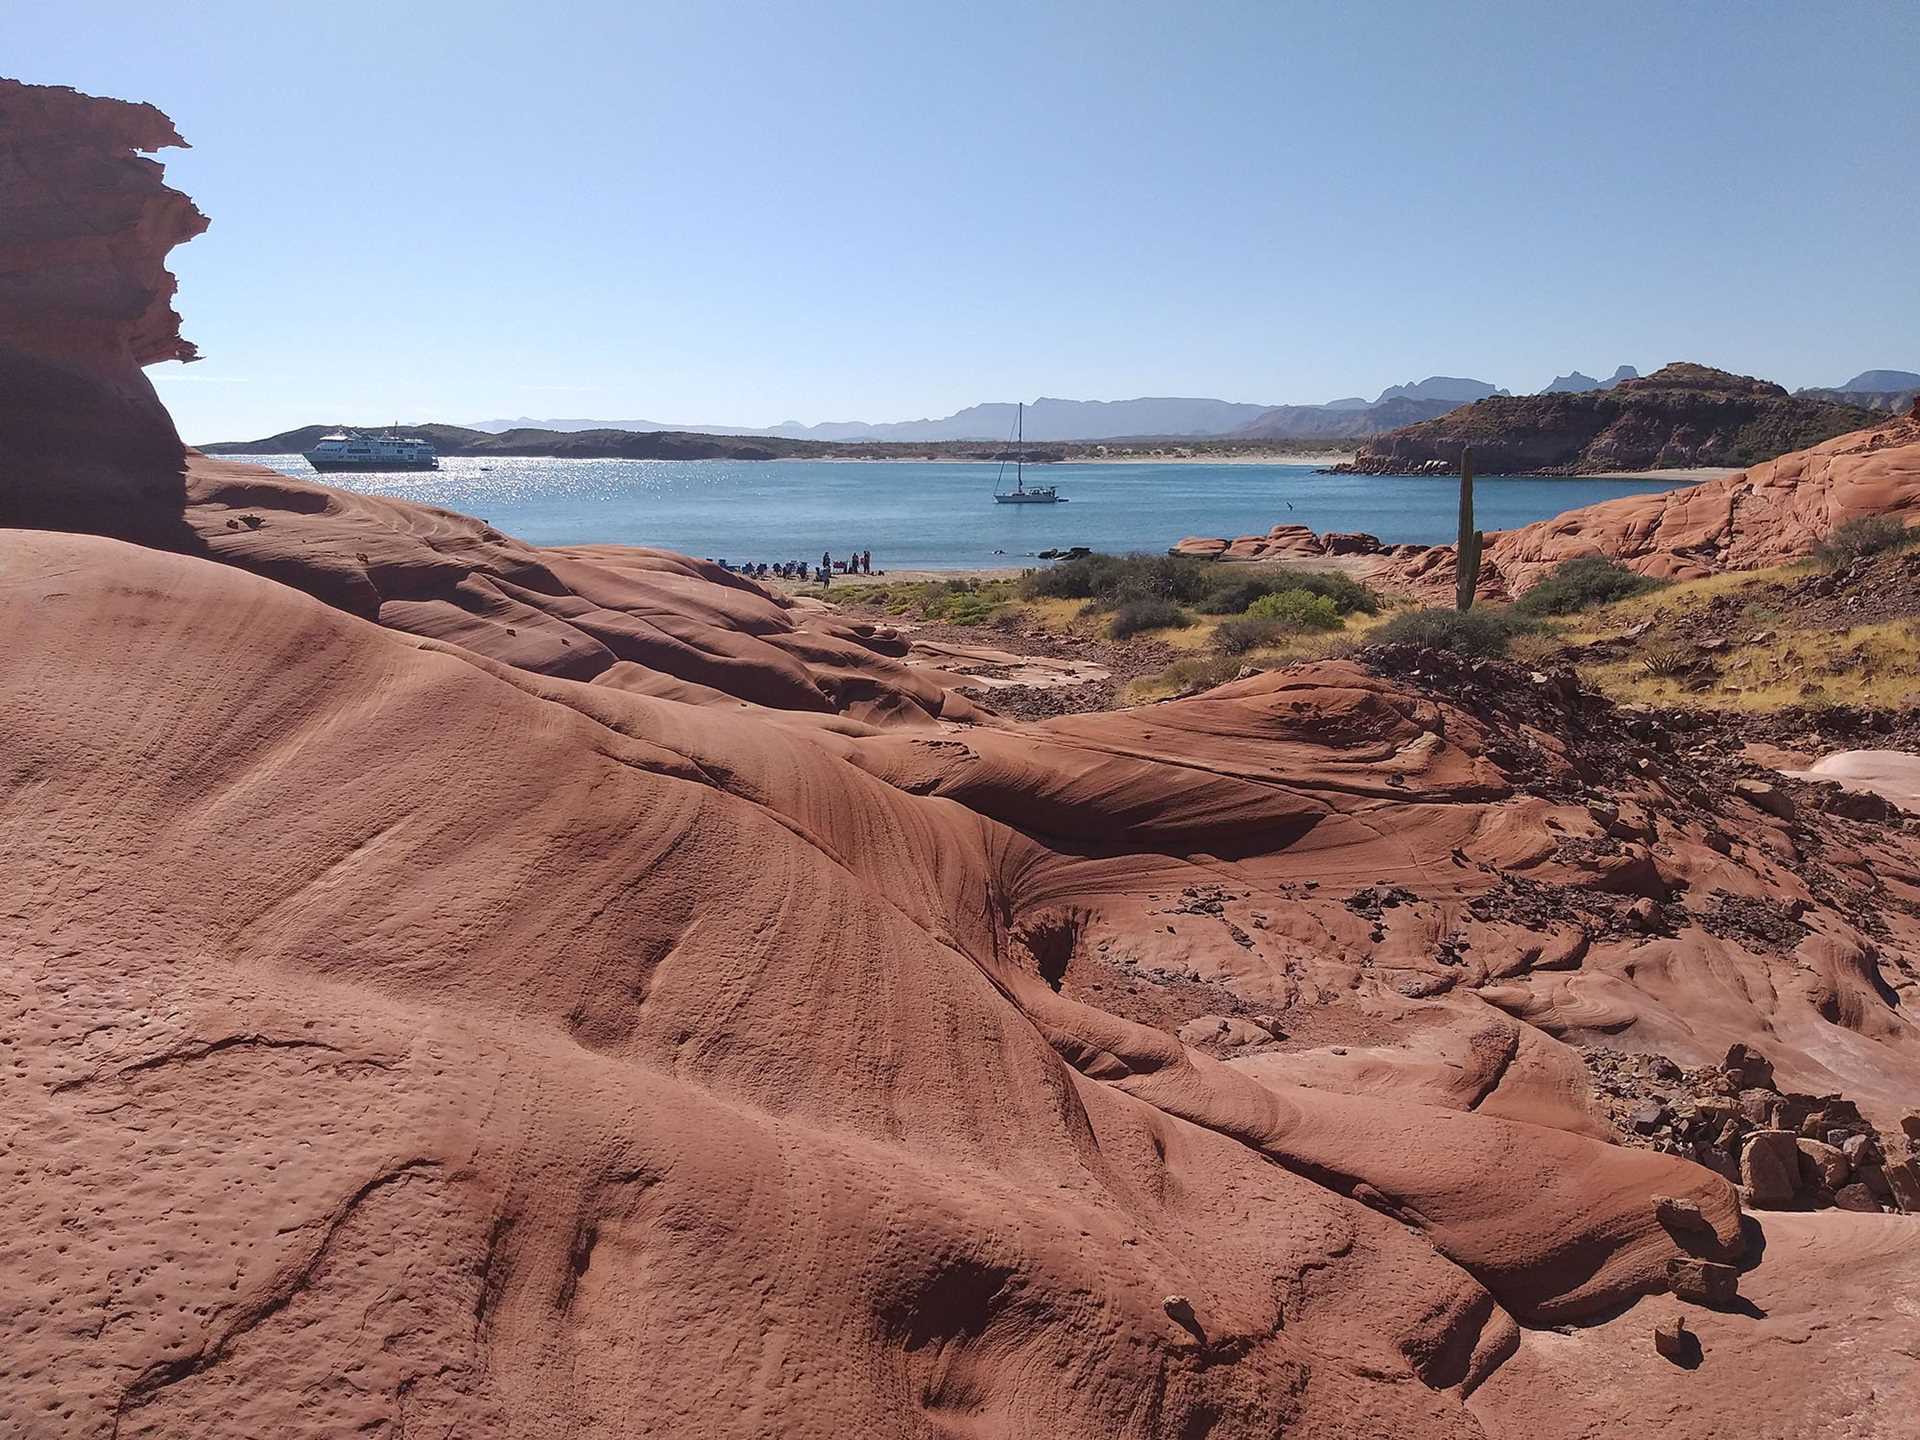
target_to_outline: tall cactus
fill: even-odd
[[[1458,532],[1456,555],[1456,609],[1462,612],[1469,610],[1473,603],[1480,578],[1483,537],[1481,532],[1473,528],[1473,471],[1471,448],[1465,447],[1461,456]]]

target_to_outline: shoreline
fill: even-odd
[[[929,455],[874,457],[841,456],[827,457],[784,456],[747,460],[736,457],[641,458],[610,456],[487,454],[442,456],[442,461],[539,460],[558,463],[695,464],[724,463],[778,466],[791,464],[858,465],[940,464],[987,467],[1002,464],[999,459]],[[1078,456],[1027,462],[1028,468],[1087,466],[1306,466],[1321,468],[1352,461],[1356,451],[1262,452],[1225,455],[1150,455]],[[1734,474],[1744,467],[1670,467],[1639,471],[1608,471],[1573,474],[1482,474],[1477,480],[1578,481],[1672,481],[1676,486],[1714,480]],[[255,463],[301,458],[297,452],[202,452],[213,458]],[[1340,478],[1458,480],[1455,475],[1347,475]],[[395,471],[403,475],[433,475],[439,471]],[[323,475],[294,477],[327,483]]]

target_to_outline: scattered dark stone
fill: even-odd
[[[1702,1357],[1698,1339],[1686,1326],[1683,1318],[1676,1315],[1657,1325],[1653,1332],[1653,1340],[1656,1351],[1667,1360],[1687,1368],[1696,1367]]]
[[[1780,786],[1766,781],[1749,778],[1742,778],[1734,783],[1734,793],[1763,811],[1791,821],[1796,813],[1793,797]]]
[[[1833,1192],[1833,1202],[1836,1208],[1863,1213],[1880,1213],[1882,1206],[1867,1184],[1856,1182],[1841,1187]]]
[[[1667,1261],[1667,1279],[1672,1292],[1680,1299],[1714,1308],[1726,1308],[1736,1301],[1739,1272],[1736,1266],[1692,1257],[1678,1257]]]
[[[1824,792],[1822,808],[1826,813],[1856,820],[1879,823],[1897,820],[1901,816],[1898,807],[1884,797],[1872,792],[1836,787]]]

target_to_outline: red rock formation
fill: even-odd
[[[140,367],[161,360],[192,360],[195,348],[179,336],[167,250],[205,229],[206,221],[186,197],[164,185],[161,166],[137,153],[185,144],[158,109],[0,78],[0,524],[90,529],[148,539],[178,540],[181,458],[179,436]]]
[[[1596,1038],[1704,1064],[1760,1036],[1784,1086],[1851,1095],[1883,1130],[1915,1089],[1920,840],[1894,825],[1760,810],[1710,767],[1677,776],[1606,707],[1559,682],[1428,665],[1411,681],[1327,662],[1147,709],[1017,726],[989,723],[938,675],[904,669],[885,633],[796,612],[699,561],[620,546],[538,551],[460,516],[196,458],[174,505],[173,552],[89,534],[0,529],[1,1024],[3,1413],[52,1434],[306,1437],[374,1430],[499,1435],[1412,1435],[1654,1432],[1679,1413],[1695,1435],[1750,1435],[1752,1394],[1892,1432],[1910,1416],[1880,1305],[1920,1281],[1907,1215],[1772,1216],[1756,1256],[1729,1181],[1679,1156],[1616,1145],[1572,1043]],[[1710,1363],[1694,1376],[1655,1357],[1633,1300],[1742,1255],[1763,1312],[1690,1320]],[[1729,924],[1727,898],[1792,907],[1795,942]],[[105,442],[88,459],[96,500],[152,480],[142,451],[116,479]],[[53,512],[76,471],[14,477],[14,497]],[[125,380],[96,355],[66,373],[110,393]]]
[[[1599,554],[1658,578],[1687,579],[1728,570],[1761,568],[1804,558],[1833,528],[1854,518],[1885,515],[1920,523],[1920,417],[1883,423],[1712,481],[1602,502],[1486,538],[1481,593],[1490,598],[1517,597],[1563,560]],[[1373,581],[1429,597],[1452,593],[1454,546],[1382,545],[1366,536],[1318,535],[1301,525],[1278,525],[1267,535],[1228,540],[1189,536],[1174,548],[1181,554],[1210,559],[1316,561],[1335,554],[1358,557],[1357,571]]]
[[[1904,419],[1849,434],[1717,480],[1665,492],[1623,497],[1487,538],[1486,556],[1517,594],[1562,560],[1585,554],[1607,555],[1642,573],[1667,578],[1689,578],[1725,570],[1760,568],[1802,558],[1837,525],[1862,516],[1893,515],[1910,523],[1920,519],[1920,422]]]

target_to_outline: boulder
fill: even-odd
[[[1822,807],[1827,813],[1850,819],[1874,822],[1885,822],[1898,818],[1899,808],[1877,792],[1837,788],[1826,795]]]
[[[1739,1272],[1735,1266],[1691,1257],[1676,1257],[1667,1262],[1667,1280],[1674,1295],[1683,1300],[1716,1308],[1724,1308],[1736,1301]]]
[[[1829,1094],[1820,1100],[1820,1114],[1826,1117],[1827,1125],[1864,1125],[1864,1119],[1860,1119],[1860,1108],[1850,1100],[1836,1094]]]
[[[1872,1137],[1864,1134],[1852,1134],[1845,1138],[1840,1147],[1849,1165],[1855,1168],[1873,1162],[1876,1158],[1876,1147]]]
[[[1855,1182],[1841,1187],[1834,1192],[1834,1203],[1837,1208],[1865,1213],[1879,1213],[1882,1207],[1866,1184]]]
[[[1893,1192],[1883,1166],[1878,1163],[1869,1162],[1856,1166],[1856,1173],[1859,1183],[1863,1183],[1874,1197],[1884,1205],[1893,1205]]]
[[[1330,532],[1322,537],[1326,555],[1368,555],[1381,553],[1383,546],[1376,536],[1363,532]]]
[[[1899,1208],[1906,1213],[1920,1213],[1920,1163],[1910,1158],[1883,1166],[1885,1179]]]
[[[1736,795],[1764,812],[1789,820],[1794,819],[1795,807],[1792,797],[1781,787],[1762,780],[1744,778],[1736,781],[1733,788]]]
[[[1847,1182],[1851,1169],[1845,1154],[1840,1150],[1820,1140],[1803,1137],[1797,1140],[1802,1178],[1808,1188],[1824,1187],[1835,1190]]]
[[[1716,1124],[1727,1122],[1740,1115],[1740,1106],[1736,1099],[1722,1096],[1706,1095],[1696,1097],[1694,1104],[1696,1114]]]
[[[1736,1042],[1729,1049],[1721,1067],[1735,1082],[1741,1091],[1755,1089],[1774,1091],[1776,1087],[1771,1064],[1763,1055],[1742,1043]]]
[[[1900,1123],[1902,1131],[1909,1140],[1920,1141],[1920,1114],[1910,1114],[1903,1117]]]
[[[1747,1124],[1760,1128],[1771,1128],[1777,1096],[1766,1090],[1746,1090],[1740,1096],[1740,1113]]]
[[[1766,1208],[1776,1208],[1790,1204],[1799,1186],[1799,1153],[1796,1136],[1785,1130],[1757,1130],[1746,1136],[1741,1159],[1742,1182],[1751,1194],[1754,1205]]]

